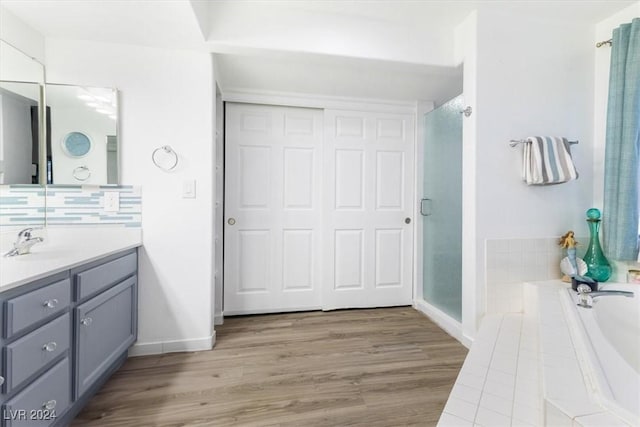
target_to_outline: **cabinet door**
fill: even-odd
[[[74,395],[76,399],[84,393],[110,366],[117,358],[123,354],[136,339],[136,321],[135,317],[136,303],[136,286],[137,276],[133,276],[110,289],[102,293],[76,308],[74,320],[75,324],[76,355]]]

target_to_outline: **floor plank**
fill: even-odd
[[[464,347],[411,307],[349,310],[247,316],[227,318],[218,329],[215,349],[211,351],[130,358],[77,417],[72,426],[128,427],[133,426],[271,426],[275,427],[354,426],[430,426],[436,424],[467,352]]]

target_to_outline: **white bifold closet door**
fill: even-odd
[[[224,315],[316,309],[321,309],[321,244],[322,202],[321,195],[323,120],[323,110],[226,103],[225,171]]]
[[[325,110],[324,179],[325,184],[323,241],[325,276],[323,287],[323,308],[374,307],[412,304],[413,227],[414,125],[412,116],[381,113]]]
[[[407,305],[412,303],[413,171],[414,127],[413,116],[227,103],[226,114],[225,171],[224,315],[300,310]]]

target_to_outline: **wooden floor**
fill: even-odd
[[[298,313],[225,318],[225,324],[217,329],[217,343],[213,351],[130,358],[94,398],[74,422],[73,426],[394,426],[431,426],[436,424],[467,351],[464,347],[411,307]]]

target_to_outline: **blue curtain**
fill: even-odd
[[[611,59],[606,134],[603,230],[605,251],[609,257],[618,260],[636,260],[638,253],[638,228],[640,212],[639,204],[640,190],[639,186],[640,170],[640,18],[635,18],[631,23],[622,25],[613,31],[612,55]]]

